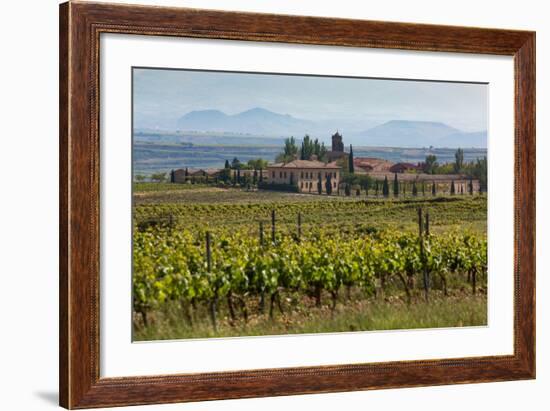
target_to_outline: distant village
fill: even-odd
[[[247,164],[241,164],[238,159],[226,160],[224,168],[208,169],[181,168],[170,171],[169,181],[176,184],[211,183],[221,185],[237,185],[242,187],[316,194],[359,194],[361,190],[378,194],[388,195],[397,191],[409,192],[415,195],[429,193],[471,194],[486,191],[486,159],[476,164],[463,164],[463,153],[457,149],[455,164],[438,165],[435,156],[427,156],[426,161],[415,164],[404,162],[394,163],[385,159],[353,156],[353,148],[350,144],[349,151],[345,151],[343,136],[337,131],[332,137],[331,150],[326,150],[324,145],[305,136],[300,149],[293,138],[286,140],[284,150],[273,164],[261,159],[252,160]]]

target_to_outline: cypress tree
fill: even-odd
[[[378,180],[376,180],[375,185],[375,193],[376,197],[378,197],[379,189],[379,184]]]
[[[330,173],[327,173],[326,178],[325,188],[326,190],[327,195],[331,195],[332,191],[332,186],[331,177]]]
[[[426,182],[422,181],[421,190],[422,188],[422,195],[425,196],[425,183]]]
[[[453,195],[456,193],[455,187],[454,180],[452,180],[450,188],[450,194]]]
[[[436,194],[436,187],[435,182],[432,182],[432,195],[435,196]]]
[[[170,173],[170,181],[171,183],[175,183],[175,173],[173,169],[172,169]]]
[[[322,193],[322,181],[321,174],[319,171],[318,180],[317,186],[318,190],[318,194],[321,195]]]
[[[225,169],[229,169],[230,167],[229,161],[226,159],[225,161],[225,165],[224,167]]]
[[[260,167],[259,172],[259,183],[262,183],[263,181],[263,172],[262,167]]]
[[[389,185],[388,180],[386,175],[383,183],[382,192],[382,193],[384,197],[388,197],[389,195]]]
[[[258,180],[258,173],[256,169],[254,169],[253,176],[253,184],[256,185]]]
[[[471,177],[470,177],[468,186],[469,194],[472,195],[473,195],[473,182]]]
[[[399,196],[399,185],[397,175],[397,173],[394,174],[393,190],[394,196],[397,197]]]
[[[354,166],[353,151],[351,143],[350,145],[350,151],[348,159],[348,164],[349,172],[353,174],[354,172]]]
[[[417,189],[416,182],[413,182],[412,193],[413,196],[417,196],[418,192]]]
[[[350,187],[350,185],[346,183],[345,186],[345,194],[346,196],[350,196],[351,192]]]

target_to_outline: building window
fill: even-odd
[[[284,177],[286,180],[287,176],[287,174],[285,171],[284,173]]]
[[[303,180],[304,175],[303,170],[300,175],[300,176]]]

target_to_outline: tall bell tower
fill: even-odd
[[[342,135],[337,131],[336,133],[332,135],[332,151],[335,152],[344,152],[344,148],[343,139]]]

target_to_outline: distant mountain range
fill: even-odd
[[[237,114],[229,115],[217,110],[200,110],[190,112],[177,119],[177,130],[183,135],[185,131],[214,134],[231,133],[249,135],[254,138],[254,145],[262,144],[262,138],[266,138],[265,145],[271,145],[282,137],[295,136],[299,141],[306,134],[316,137],[330,146],[330,136],[339,128],[344,137],[344,145],[392,147],[445,147],[454,148],[458,147],[483,148],[487,146],[487,131],[465,132],[440,122],[399,120],[393,120],[368,128],[361,130],[361,124],[332,120],[314,121],[296,118],[288,114],[280,114],[261,108],[254,108]],[[247,137],[239,137],[237,141],[229,142],[231,138],[227,136],[228,144],[246,144]],[[178,141],[198,143],[181,136]],[[372,125],[372,119],[364,123]]]
[[[228,115],[218,110],[206,110],[189,112],[178,120],[177,125],[180,130],[187,130],[215,132],[225,132],[244,133],[258,135],[281,135],[294,134],[301,135],[312,131],[316,127],[314,122],[295,118],[287,114],[278,114],[262,108],[255,108],[233,115]]]
[[[359,133],[359,138],[367,143],[364,145],[375,146],[398,147],[400,146],[415,147],[473,147],[478,148],[487,146],[487,134],[485,131],[477,132],[464,132],[440,122],[393,120]]]

